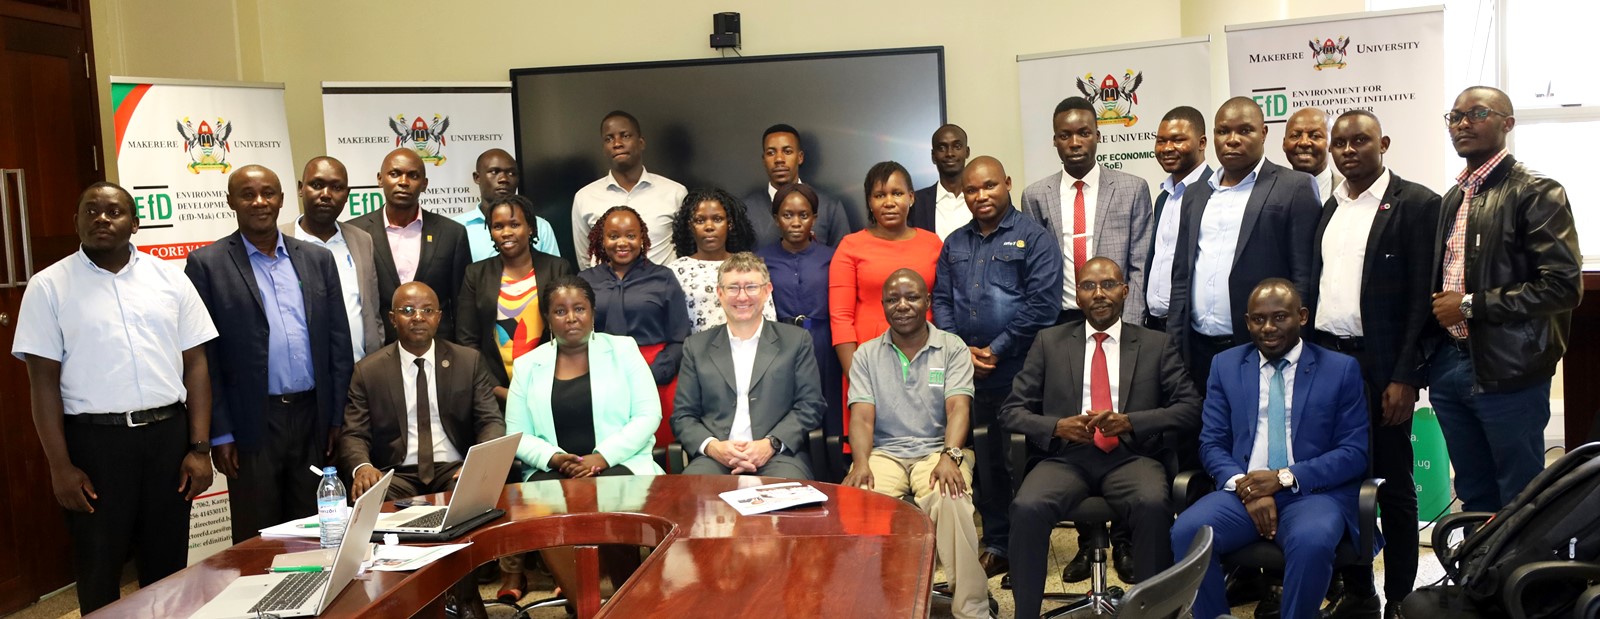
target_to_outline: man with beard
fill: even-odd
[[[354,354],[353,360],[358,361],[383,345],[384,331],[378,310],[376,266],[374,260],[372,238],[365,230],[337,219],[346,207],[350,192],[346,167],[334,157],[322,156],[308,161],[298,184],[300,200],[304,213],[296,222],[282,224],[279,228],[283,234],[329,250],[333,255],[338,271]]]
[[[743,199],[756,236],[755,248],[765,247],[778,243],[781,236],[775,220],[769,215],[776,189],[790,183],[802,183],[799,177],[800,167],[805,161],[805,155],[799,131],[788,124],[777,124],[765,129],[762,138],[762,162],[768,179],[762,188],[745,195]],[[821,191],[819,186],[810,185],[820,198],[817,206],[813,234],[816,241],[831,247],[837,246],[840,240],[853,230],[842,202],[837,198]]]
[[[970,152],[967,134],[959,125],[946,124],[933,133],[931,157],[939,176],[937,182],[915,192],[914,201],[908,216],[908,225],[936,233],[941,239],[945,239],[972,219],[962,189],[962,174],[965,169]]]
[[[518,162],[505,150],[496,148],[485,151],[477,159],[472,177],[480,192],[480,203],[477,208],[466,211],[452,218],[465,228],[471,260],[475,262],[494,256],[497,252],[488,228],[488,205],[492,200],[517,194],[519,173]],[[553,256],[560,256],[558,244],[553,228],[544,217],[535,216],[534,249]]]

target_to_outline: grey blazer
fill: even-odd
[[[373,244],[369,232],[340,221],[338,226],[347,244],[356,268],[361,306],[361,321],[363,333],[351,333],[352,339],[360,337],[363,344],[363,355],[371,355],[384,345],[384,318],[379,311],[376,269],[373,254]],[[281,234],[302,240],[307,234],[298,228],[295,221],[280,225]]]
[[[1145,311],[1145,286],[1149,248],[1152,241],[1152,208],[1148,184],[1140,177],[1101,166],[1095,207],[1094,256],[1111,258],[1122,268],[1129,290],[1122,319],[1132,324],[1140,324]],[[1071,231],[1070,213],[1064,213],[1060,198],[1059,173],[1055,173],[1029,185],[1023,192],[1023,211],[1045,225],[1060,240]]]
[[[820,426],[825,406],[811,335],[800,327],[766,321],[762,328],[750,379],[749,410],[752,437],[758,439],[769,435],[778,438],[789,452],[805,460],[807,433]],[[691,456],[700,456],[700,444],[707,438],[727,439],[735,417],[736,377],[727,325],[721,325],[689,337],[684,344],[671,425],[677,439]]]

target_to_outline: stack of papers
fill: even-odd
[[[814,487],[796,482],[786,482],[739,489],[721,493],[719,496],[742,515],[754,515],[797,506],[822,503],[826,501],[826,495]]]
[[[261,537],[299,537],[320,538],[320,525],[318,516],[314,515],[265,528],[258,531]]]

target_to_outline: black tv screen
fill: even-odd
[[[522,194],[531,197],[556,230],[565,256],[572,258],[569,213],[574,192],[609,171],[601,148],[600,119],[611,110],[624,110],[639,118],[646,141],[645,167],[691,188],[716,185],[739,197],[766,185],[761,156],[761,133],[771,125],[785,122],[801,132],[805,158],[799,178],[842,199],[855,229],[867,224],[862,182],[872,163],[894,159],[907,167],[919,189],[937,180],[929,155],[931,135],[945,120],[942,46],[869,51],[522,69],[510,71]],[[755,206],[766,214],[768,205]]]

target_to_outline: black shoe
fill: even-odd
[[[1140,580],[1135,577],[1135,572],[1133,568],[1133,560],[1131,556],[1131,551],[1125,545],[1115,547],[1113,554],[1113,567],[1119,580],[1128,584],[1137,584]]]
[[[1004,574],[1009,572],[1009,561],[1007,557],[998,555],[991,552],[985,551],[980,554],[979,561],[986,574],[986,578],[992,578],[997,575]]]
[[[1281,619],[1282,591],[1281,585],[1266,586],[1254,613],[1255,619]]]
[[[1345,596],[1347,590],[1345,577],[1342,570],[1335,570],[1330,579],[1330,583],[1324,599],[1332,606],[1336,606],[1341,599]]]
[[[1340,597],[1338,601],[1323,611],[1322,615],[1324,619],[1382,619],[1382,606],[1376,593],[1365,596],[1348,593]]]
[[[1258,569],[1236,568],[1228,573],[1225,580],[1226,601],[1231,608],[1262,600],[1262,590],[1266,586],[1262,572]]]
[[[1399,617],[1400,605],[1401,600],[1390,600],[1385,603],[1384,612],[1384,619],[1396,619]]]
[[[1090,568],[1090,552],[1086,549],[1080,549],[1076,555],[1064,568],[1062,574],[1062,580],[1066,583],[1075,583],[1084,581],[1089,579],[1091,575]]]

